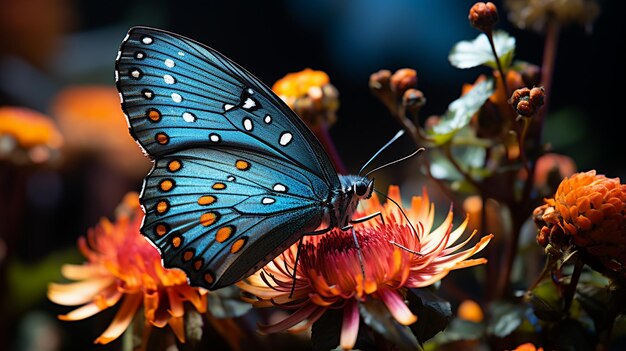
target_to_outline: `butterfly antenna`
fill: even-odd
[[[378,167],[368,172],[363,176],[366,177],[372,173],[389,166],[403,161],[412,157],[425,150],[424,148],[419,148],[410,154],[401,158],[388,163]]]
[[[374,191],[382,196],[396,205],[404,217],[418,240],[419,242],[419,236],[417,230],[409,219],[408,217],[402,208],[396,201],[389,197],[385,194],[375,189],[374,190]],[[416,251],[407,248],[393,241],[391,241],[392,244],[397,246],[407,251],[421,256],[422,254]]]
[[[394,137],[390,140],[382,147],[364,164],[360,170],[358,174],[360,175],[367,166],[384,150],[404,134],[404,130],[400,130],[400,131],[396,133]]]

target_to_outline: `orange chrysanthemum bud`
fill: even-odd
[[[538,109],[542,106],[544,102],[545,92],[543,87],[535,87],[531,89],[525,88],[518,89],[514,91],[509,102],[514,109],[520,116],[529,117],[535,114]]]
[[[483,3],[485,2],[478,2],[472,6],[469,12],[468,19],[473,27],[483,32],[491,32],[494,25],[498,22],[499,18],[496,6],[491,2]]]
[[[0,159],[8,159],[20,163],[42,163],[51,161],[58,158],[60,149],[64,142],[64,139],[54,123],[49,117],[30,109],[21,107],[0,107]]]
[[[383,69],[370,75],[369,82],[369,87],[373,90],[381,90],[389,87],[390,83],[391,75],[391,71]]]
[[[546,200],[546,204],[537,208],[533,213],[535,221],[539,228],[537,240],[543,247],[549,244],[557,249],[563,249],[573,245],[587,253],[589,258],[602,264],[613,271],[624,272],[626,267],[626,184],[620,184],[620,178],[607,178],[603,175],[599,175],[594,170],[587,172],[577,173],[569,178],[565,178],[559,186],[554,198]]]
[[[329,126],[336,122],[336,112],[339,108],[338,91],[330,82],[328,75],[322,71],[317,71],[307,68],[302,71],[288,74],[279,80],[273,85],[272,90],[309,125],[309,127],[314,128],[325,122]]]
[[[540,348],[536,348],[534,344],[530,343],[526,343],[520,345],[512,351],[543,351],[543,348],[539,347]]]
[[[391,91],[399,97],[403,96],[404,92],[412,88],[416,88],[418,80],[416,70],[408,68],[404,68],[396,71],[390,78],[390,87]]]

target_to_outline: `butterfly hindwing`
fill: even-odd
[[[162,251],[165,265],[179,267],[186,271],[195,285],[217,287],[234,283],[238,276],[260,268],[254,265],[278,250],[284,249],[299,239],[292,234],[314,230],[321,220],[321,204],[325,199],[315,194],[312,180],[318,177],[289,163],[269,160],[267,155],[252,152],[240,153],[230,150],[191,148],[158,159],[153,170],[146,179],[142,199],[146,214],[142,231]]]

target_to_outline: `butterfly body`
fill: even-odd
[[[166,267],[178,267],[186,272],[192,285],[215,289],[229,285],[255,272],[305,235],[348,226],[359,200],[371,196],[374,182],[362,176],[340,176],[336,172],[319,142],[298,117],[268,88],[249,73],[219,53],[194,41],[172,33],[145,27],[133,27],[122,43],[116,62],[116,83],[132,136],[154,162],[154,167],[146,177],[140,199],[146,215],[141,231],[160,251]]]

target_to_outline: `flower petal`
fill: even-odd
[[[417,317],[412,313],[399,294],[395,290],[393,291],[389,289],[380,289],[380,295],[381,299],[385,304],[390,312],[397,321],[403,325],[409,325],[417,321]]]
[[[318,313],[320,309],[327,309],[313,304],[308,304],[290,315],[285,319],[275,324],[271,325],[258,325],[259,330],[265,333],[273,333],[278,331],[282,331],[288,329]]]
[[[106,344],[112,341],[118,337],[127,329],[142,301],[142,294],[132,294],[130,295],[126,295],[124,300],[114,319],[109,326],[93,343]]]
[[[340,340],[340,347],[345,350],[351,350],[354,346],[356,342],[358,334],[359,326],[359,312],[357,302],[355,299],[351,299],[346,302],[343,311],[343,320],[341,333]]]
[[[76,320],[81,320],[90,317],[95,314],[107,308],[116,304],[122,296],[122,292],[117,292],[107,300],[109,306],[104,306],[100,303],[96,301],[92,302],[74,310],[67,314],[58,316],[59,319],[67,321]]]
[[[111,276],[109,277],[91,279],[78,282],[65,284],[51,283],[48,286],[48,290],[47,295],[50,300],[58,304],[69,306],[73,306],[83,304],[91,301],[94,297],[96,295],[110,285],[114,283],[115,278]]]

